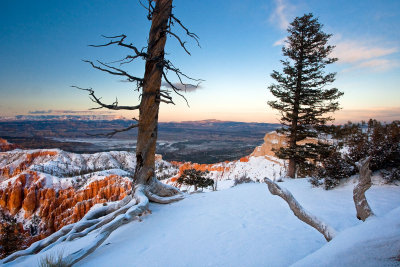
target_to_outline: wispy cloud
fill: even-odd
[[[285,44],[285,40],[288,38],[285,37],[283,38],[278,40],[272,45],[275,46],[281,46]]]
[[[361,41],[351,40],[343,40],[337,42],[336,47],[333,52],[332,56],[339,58],[339,63],[348,64],[351,66],[344,71],[362,68],[366,68],[375,71],[384,71],[395,67],[399,65],[395,60],[391,59],[383,58],[383,57],[394,54],[398,52],[398,48],[394,47],[388,47],[373,45]]]
[[[50,110],[37,110],[29,111],[28,114],[35,115],[42,115],[46,114],[50,115],[59,115],[74,114],[85,115],[89,115],[94,114],[92,115],[99,114],[113,114],[116,112],[110,111],[106,111],[108,110],[103,111],[83,110],[54,110],[48,109]]]
[[[193,92],[197,90],[203,88],[199,85],[186,84],[178,83],[173,83],[174,86],[179,89],[185,92]],[[163,82],[162,85],[163,87],[171,89],[171,85],[165,82]]]
[[[400,66],[399,62],[395,61],[396,60],[384,59],[374,59],[370,60],[362,62],[355,66],[355,68],[368,68],[372,69],[376,71],[384,71]]]
[[[49,114],[53,112],[53,110],[33,110],[35,111],[30,111],[27,113],[32,114]]]
[[[285,31],[288,27],[296,9],[296,7],[290,3],[289,2],[288,0],[274,0],[275,6],[275,8],[269,18],[270,23],[274,24],[275,25],[280,29]],[[286,40],[286,37],[285,37],[275,42],[274,42],[273,46],[279,46],[284,45],[284,41]]]
[[[345,109],[341,110],[335,114],[336,122],[340,123],[344,123],[348,121],[348,120],[353,121],[359,121],[363,120],[366,121],[372,118],[373,119],[378,119],[376,120],[390,122],[394,120],[399,120],[400,116],[400,107],[381,107],[383,108],[349,109]]]
[[[294,9],[294,6],[288,3],[287,0],[274,0],[276,7],[270,17],[270,22],[271,22],[277,25],[280,29],[285,30],[286,30],[289,25],[289,18]]]

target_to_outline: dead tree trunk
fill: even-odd
[[[149,35],[148,49],[147,52],[148,57],[146,61],[144,78],[143,83],[143,91],[139,112],[139,121],[136,154],[137,161],[134,179],[135,184],[149,184],[155,175],[155,155],[158,130],[158,117],[160,101],[160,90],[163,71],[164,51],[166,40],[166,32],[172,8],[172,0],[158,0],[156,4],[152,19],[152,24]]]
[[[353,191],[353,198],[355,205],[357,213],[357,219],[364,221],[370,216],[374,214],[371,209],[365,196],[365,192],[371,187],[371,171],[369,168],[369,163],[371,158],[370,156],[364,159],[363,159],[356,163],[356,164],[359,169],[359,178],[358,182]]]
[[[268,185],[268,188],[271,194],[279,196],[287,202],[290,208],[296,217],[297,217],[302,221],[311,226],[321,233],[325,238],[329,242],[335,235],[335,230],[324,222],[320,220],[316,217],[304,209],[297,201],[290,192],[285,189],[280,188],[276,183],[267,178],[264,178],[264,182]]]

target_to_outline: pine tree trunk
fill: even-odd
[[[288,177],[295,178],[296,168],[295,160],[293,159],[289,159],[288,172]]]
[[[290,131],[291,131],[289,138],[289,148],[293,151],[295,151],[297,147],[298,120],[299,116],[300,100],[300,93],[302,89],[302,79],[303,57],[303,50],[301,47],[300,52],[300,56],[299,63],[297,69],[297,76],[295,96],[293,110],[292,119],[292,123]],[[288,176],[292,178],[295,178],[296,172],[296,162],[294,158],[293,157],[289,159]]]
[[[164,49],[166,41],[166,35],[165,31],[167,27],[172,7],[172,0],[157,0],[152,19],[152,24],[149,35],[148,49],[147,53],[149,57],[146,62],[142,97],[139,112],[139,122],[136,155],[137,162],[135,172],[134,180],[135,184],[148,184],[155,175],[155,155],[158,130],[158,117],[160,101],[160,91],[163,67],[162,61],[164,58]]]

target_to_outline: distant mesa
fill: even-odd
[[[0,121],[48,121],[71,120],[79,120],[83,121],[96,120],[105,120],[109,121],[116,120],[127,120],[126,118],[120,115],[90,115],[92,114],[86,115],[67,115],[63,114],[65,115],[20,115],[4,117],[0,117]]]

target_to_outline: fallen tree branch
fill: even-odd
[[[336,231],[331,227],[304,209],[288,190],[284,189],[280,187],[274,182],[267,178],[264,178],[264,182],[268,185],[268,188],[271,194],[279,196],[286,201],[292,211],[297,218],[314,228],[322,234],[328,242],[336,235]]]

